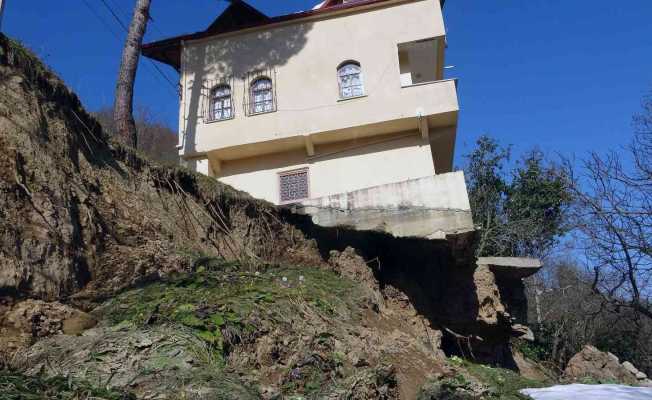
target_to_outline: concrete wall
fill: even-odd
[[[398,49],[398,44],[429,38],[442,37],[446,34],[438,0],[397,0],[370,7],[360,7],[335,16],[328,15],[260,29],[223,35],[184,43],[182,62],[182,81],[183,87],[180,124],[181,154],[187,156],[201,155],[216,150],[212,156],[217,159],[229,160],[279,151],[279,144],[286,148],[302,146],[304,137],[313,136],[316,144],[391,133],[416,128],[416,115],[442,116],[440,121],[433,117],[428,120],[432,126],[455,125],[458,106],[455,85],[453,81],[439,81],[429,85],[407,88],[401,88]],[[243,103],[247,101],[249,84],[244,75],[262,68],[274,79],[278,112],[249,116],[244,115]],[[235,119],[205,124],[200,117],[207,103],[208,83],[226,80],[233,85]],[[336,69],[344,60],[357,60],[362,66],[366,97],[340,101]],[[269,143],[258,147],[248,146],[253,143]],[[325,132],[337,133],[329,136]]]
[[[222,162],[219,176],[219,180],[249,193],[253,196],[279,204],[279,173],[286,171],[308,167],[310,198],[317,198],[374,186],[403,181],[416,177],[429,176],[435,173],[429,142],[422,139],[418,131],[413,131],[388,136],[369,138],[326,145],[316,146],[314,157],[308,157],[303,149],[238,160]]]
[[[318,198],[303,201],[297,211],[312,215],[314,223],[324,226],[347,226],[362,230],[382,230],[399,237],[410,236],[430,238],[443,238],[448,234],[472,231],[473,227],[471,212],[463,172],[459,171],[440,175],[434,175]]]

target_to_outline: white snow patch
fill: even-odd
[[[633,387],[620,385],[593,385],[573,384],[569,385],[556,386],[540,389],[523,389],[520,392],[531,397],[535,400],[610,400],[652,400],[652,388]]]

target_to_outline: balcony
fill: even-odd
[[[387,79],[386,85],[366,86],[366,95],[345,100],[338,100],[335,91],[332,101],[312,106],[293,103],[290,93],[279,97],[276,112],[247,116],[241,114],[232,119],[209,124],[197,122],[194,149],[186,147],[184,157],[207,154],[211,159],[224,161],[305,148],[309,155],[318,145],[401,132],[421,130],[426,136],[429,130],[456,125],[458,108],[455,80],[442,80],[403,86],[399,80]]]

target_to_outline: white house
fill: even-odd
[[[145,56],[171,65],[180,72],[181,96],[179,126],[179,154],[186,165],[260,198],[281,205],[290,204],[322,225],[348,225],[363,229],[382,229],[400,236],[434,237],[473,229],[463,173],[452,170],[459,107],[455,80],[443,78],[446,37],[440,0],[327,0],[308,11],[270,18],[243,1],[235,1],[204,31],[147,44],[142,48]]]

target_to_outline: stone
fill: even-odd
[[[136,343],[135,347],[140,350],[151,347],[153,344],[152,340],[148,338],[142,338],[141,340]]]
[[[568,379],[573,380],[577,380],[585,378],[590,378],[604,383],[617,382],[627,384],[637,384],[638,380],[632,371],[620,363],[617,357],[610,353],[606,353],[599,350],[593,346],[587,345],[581,351],[571,358],[564,372],[564,376]],[[635,368],[630,362],[631,368]]]
[[[77,335],[81,334],[87,330],[93,328],[97,324],[97,320],[88,314],[80,311],[73,313],[73,315],[63,320],[62,329],[63,333],[67,335]]]
[[[261,388],[261,393],[262,399],[267,400],[277,400],[281,399],[281,395],[280,391],[276,388],[271,386],[264,386],[262,387]]]
[[[24,300],[6,308],[4,314],[0,316],[0,353],[8,356],[25,348],[37,340],[62,333],[68,335],[78,335],[95,326],[97,322],[92,316],[73,307],[56,302],[48,302],[40,300]]]
[[[622,363],[622,366],[628,371],[634,375],[636,375],[640,372],[639,371],[633,364],[628,361],[626,361]]]

